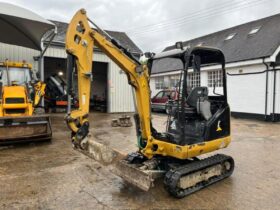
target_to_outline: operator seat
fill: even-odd
[[[208,99],[208,88],[206,87],[195,87],[190,93],[187,98],[186,101],[186,102],[190,107],[195,108],[195,109],[197,113],[202,115],[205,120],[209,120],[212,116],[211,109],[211,105]]]

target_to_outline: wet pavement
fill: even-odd
[[[164,190],[160,180],[157,186],[148,192],[143,192],[125,183],[118,177],[110,173],[107,167],[72,149],[70,141],[70,133],[63,121],[63,114],[56,114],[52,116],[53,130],[53,142],[49,142],[7,147],[0,147],[0,209],[279,209],[280,199],[280,124],[248,120],[232,119],[232,143],[228,148],[218,151],[234,157],[236,165],[235,171],[231,177],[187,197],[182,199],[176,199],[172,197]],[[98,141],[113,147],[123,152],[129,152],[136,149],[135,128],[114,128],[110,126],[111,119],[120,115],[96,114],[91,117],[92,135]],[[156,129],[163,130],[165,126],[164,122],[167,117],[163,114],[155,114],[153,118]]]

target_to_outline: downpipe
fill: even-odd
[[[275,110],[276,96],[276,82],[277,70],[276,72],[274,62],[272,65],[274,74],[273,89],[273,107],[272,118],[272,122],[276,122],[275,114]]]
[[[265,65],[266,69],[266,77],[265,92],[265,110],[264,114],[265,112],[265,116],[264,118],[266,122],[268,119],[267,113],[267,109],[268,93],[268,73],[269,67],[267,63],[265,62],[265,58],[263,58],[263,64]]]

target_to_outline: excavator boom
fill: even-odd
[[[88,21],[85,10],[82,9],[76,13],[69,25],[66,36],[66,50],[68,54],[68,84],[73,84],[72,83],[73,67],[77,68],[78,79],[79,105],[80,103],[79,109],[72,111],[68,111],[67,122],[71,130],[76,134],[73,140],[75,142],[81,141],[83,137],[87,136],[88,126],[89,98],[92,73],[92,62],[94,45],[100,49],[120,67],[127,75],[129,84],[130,84],[134,87],[135,91],[137,107],[137,113],[139,114],[141,131],[141,137],[147,141],[152,140],[150,124],[150,98],[149,79],[149,75],[147,66],[141,66],[139,62],[135,59],[129,53],[125,53],[116,40],[110,40],[106,37],[96,30],[91,28]],[[71,93],[71,85],[68,85],[70,91]]]

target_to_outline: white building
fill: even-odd
[[[116,64],[98,49],[96,49],[93,58],[93,67],[92,98],[101,98],[105,99],[107,106],[107,112],[111,113],[116,112],[130,112],[134,111],[133,101],[131,87],[128,83],[126,76]],[[64,40],[68,24],[56,21],[51,21],[57,25],[57,33],[51,45],[46,52],[43,59],[44,74],[41,78],[46,78],[52,74],[59,73],[65,75],[66,71],[66,56]],[[39,63],[33,58],[39,56],[40,52],[32,49],[0,43],[0,61],[7,59],[14,61],[20,61],[24,60],[32,64],[34,69],[38,70]],[[136,57],[140,57],[141,51],[124,32],[107,31],[111,36],[120,41],[120,43],[130,50]]]
[[[233,116],[246,117],[250,117],[276,121],[280,121],[280,76],[278,66],[280,63],[280,14],[251,22],[221,31],[198,38],[184,42],[184,46],[188,47],[205,45],[215,47],[220,49],[224,52],[226,59],[228,97],[228,99]],[[211,67],[202,68],[201,75],[197,75],[191,74],[189,84],[192,86],[200,85],[209,87],[209,93],[213,93],[213,85],[216,80],[217,91],[222,84],[220,81],[221,75],[217,66],[209,66]],[[179,71],[167,70],[162,69],[152,73],[151,86],[153,96],[163,88],[172,88],[179,80]],[[165,51],[174,49],[174,45],[165,49]]]

